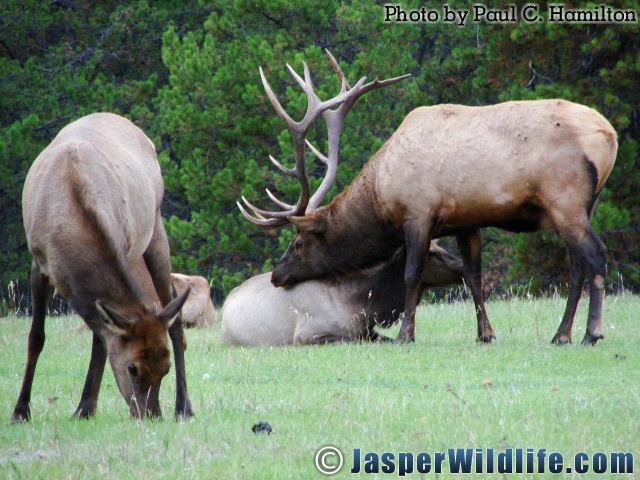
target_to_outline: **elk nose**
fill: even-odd
[[[272,274],[271,278],[271,282],[273,286],[277,287],[278,285],[277,275],[275,271],[273,271]]]

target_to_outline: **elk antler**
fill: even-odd
[[[237,201],[238,206],[245,218],[255,224],[266,227],[276,227],[286,225],[289,217],[302,215],[315,209],[320,205],[334,181],[337,169],[339,140],[344,119],[352,106],[360,96],[371,90],[395,83],[411,75],[409,74],[381,81],[377,79],[364,85],[366,77],[362,77],[353,87],[349,86],[343,73],[335,59],[329,51],[325,50],[331,64],[341,81],[341,92],[331,100],[321,101],[313,89],[308,66],[304,63],[304,79],[299,76],[288,63],[287,67],[291,74],[307,95],[307,110],[302,120],[298,122],[294,121],[285,111],[277,99],[260,68],[260,74],[264,88],[278,116],[284,120],[290,132],[294,146],[295,168],[288,168],[279,163],[274,157],[269,157],[273,164],[285,174],[296,177],[301,185],[301,192],[296,205],[290,205],[278,199],[267,188],[267,193],[270,199],[283,210],[279,211],[268,211],[259,209],[250,203],[246,198],[242,197],[244,204],[252,211],[253,216]],[[312,151],[328,167],[325,176],[318,190],[311,196],[309,180],[304,166],[305,150],[305,143]],[[329,148],[328,155],[324,156],[306,140],[306,134],[321,114],[327,126]]]

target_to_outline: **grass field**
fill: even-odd
[[[0,318],[0,478],[34,479],[83,478],[257,478],[272,479],[324,478],[314,467],[314,453],[327,443],[341,448],[346,462],[337,478],[348,478],[355,447],[365,452],[437,452],[452,448],[544,448],[561,453],[569,463],[577,452],[633,452],[636,473],[640,467],[640,296],[624,295],[605,298],[603,340],[594,348],[579,346],[585,327],[587,301],[582,301],[574,329],[574,344],[560,348],[549,344],[564,309],[564,299],[489,301],[488,311],[499,340],[489,346],[474,342],[475,318],[472,302],[422,306],[419,311],[415,344],[344,344],[323,346],[253,349],[224,347],[219,338],[219,328],[188,331],[187,370],[190,394],[197,417],[185,422],[173,421],[174,372],[165,378],[161,392],[164,421],[131,422],[110,370],[105,373],[97,415],[87,422],[69,419],[79,400],[90,353],[90,333],[76,328],[81,322],[77,317],[48,318],[46,345],[38,365],[32,401],[32,423],[9,426],[9,419],[22,382],[29,318]],[[250,427],[259,420],[270,422],[274,433],[255,435]],[[598,475],[598,478],[640,478],[638,473],[630,475]],[[460,475],[430,473],[424,478],[452,478]],[[513,474],[508,478],[539,478],[543,476]],[[573,473],[575,478],[594,478]]]

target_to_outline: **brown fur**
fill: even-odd
[[[408,249],[405,270],[405,317],[398,340],[414,339],[415,311],[424,256],[430,239],[455,234],[463,257],[466,282],[470,288],[476,305],[479,340],[489,342],[495,335],[486,315],[481,287],[481,268],[480,227],[495,226],[515,231],[534,231],[548,221],[555,226],[567,244],[572,259],[570,295],[562,322],[553,341],[559,343],[571,342],[571,330],[581,287],[587,270],[590,276],[591,294],[588,325],[583,344],[595,344],[601,337],[601,312],[603,289],[595,279],[606,274],[605,247],[589,225],[596,199],[614,165],[617,149],[616,133],[606,119],[590,108],[562,100],[539,100],[507,103],[485,107],[446,105],[419,108],[411,112],[389,140],[366,165],[351,185],[328,206],[292,220],[299,232],[274,270],[272,280],[275,285],[292,285],[305,280],[330,276],[364,268],[390,257],[401,243]]]
[[[104,366],[108,356],[119,388],[133,417],[160,416],[159,396],[160,383],[171,365],[166,333],[169,329],[175,355],[177,387],[176,414],[192,415],[185,379],[182,324],[174,321],[190,292],[172,301],[168,244],[160,216],[160,205],[164,188],[153,145],[143,132],[126,119],[112,114],[100,113],[81,118],[64,128],[35,161],[27,176],[23,192],[23,216],[28,245],[33,258],[31,280],[33,315],[25,374],[21,391],[11,421],[27,421],[30,416],[29,404],[35,367],[44,343],[44,325],[49,286],[53,286],[67,299],[93,332],[92,354],[80,403],[74,415],[85,419],[95,413]],[[144,263],[162,309],[150,308],[147,295],[140,287],[131,269],[136,261]]]

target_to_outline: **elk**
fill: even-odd
[[[223,305],[221,316],[221,338],[226,345],[267,346],[359,341],[384,341],[392,339],[375,332],[374,325],[388,327],[397,322],[403,307],[405,250],[402,246],[388,261],[367,269],[347,274],[336,279],[308,280],[288,289],[272,288],[270,272],[250,278],[231,292]],[[425,263],[426,267],[421,278],[421,289],[453,285],[462,283],[462,261],[432,241]]]
[[[184,417],[193,415],[186,384],[183,344],[184,340],[182,323],[177,317],[189,294],[189,288],[178,298],[172,299],[168,240],[162,223],[160,208],[164,187],[154,145],[138,127],[125,118],[109,113],[96,113],[84,117],[66,126],[37,158],[28,173],[23,190],[23,218],[32,264],[30,281],[33,305],[33,318],[28,340],[28,353],[23,383],[12,417],[13,423],[30,420],[30,398],[36,364],[45,342],[45,315],[51,285],[69,301],[93,333],[91,358],[79,404],[73,415],[80,419],[95,415],[102,377],[107,357],[114,373],[118,387],[134,418],[161,416],[158,397],[161,380],[170,370],[170,355],[166,336],[168,331],[172,342],[176,372],[176,415]],[[132,270],[133,264],[142,258],[163,307],[159,312],[149,308],[149,296],[141,289]]]
[[[199,276],[193,276],[176,273],[171,273],[171,279],[172,283],[176,290],[178,295],[182,294],[187,288],[191,288],[191,292],[181,311],[182,322],[185,327],[201,327],[213,325],[215,318],[215,309],[210,294],[210,285],[206,278]]]
[[[570,287],[564,315],[552,342],[558,344],[571,343],[573,321],[585,278],[588,272],[590,289],[589,312],[583,345],[594,345],[602,337],[602,306],[606,268],[606,248],[589,224],[599,196],[615,161],[617,149],[617,134],[605,118],[591,108],[559,99],[530,101],[514,101],[483,107],[444,105],[417,108],[409,113],[391,137],[367,163],[352,183],[327,206],[304,211],[308,203],[304,180],[296,209],[279,204],[281,211],[264,211],[244,201],[252,213],[243,212],[256,223],[269,227],[287,221],[296,226],[297,233],[273,271],[272,284],[289,287],[307,280],[333,276],[366,268],[390,257],[401,244],[406,247],[404,316],[397,341],[413,341],[415,337],[415,313],[425,255],[431,239],[454,234],[463,260],[465,282],[470,288],[476,309],[479,341],[490,343],[495,335],[487,316],[482,291],[480,228],[493,226],[516,232],[535,231],[550,222],[565,241],[570,256]],[[305,131],[285,113],[263,77],[269,100],[294,136]],[[310,97],[315,96],[309,81],[302,86]],[[309,101],[306,117],[314,112],[314,102]]]

